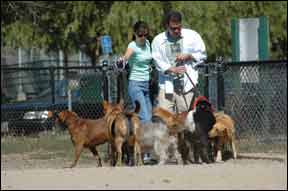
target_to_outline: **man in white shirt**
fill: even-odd
[[[194,85],[196,86],[198,82],[198,72],[195,66],[207,59],[205,45],[200,35],[196,32],[192,30],[182,28],[181,23],[182,18],[180,13],[172,11],[173,12],[168,13],[165,21],[166,31],[159,34],[153,39],[152,46],[152,56],[155,61],[156,66],[159,73],[159,89],[158,102],[159,106],[174,112],[176,111],[180,112],[188,110],[194,95],[193,91]],[[192,84],[190,80],[192,80]]]

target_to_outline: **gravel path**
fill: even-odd
[[[1,163],[1,189],[65,189],[160,189],[230,189],[258,189],[262,190],[273,189],[287,189],[287,154],[282,161],[267,159],[245,159],[229,160],[222,163],[205,164],[199,165],[194,164],[182,166],[182,165],[145,166],[137,167],[111,167],[105,166],[101,168],[81,164],[81,159],[75,169],[60,168],[59,165],[51,166],[45,165],[40,168],[5,168],[9,166],[6,158],[6,163]]]

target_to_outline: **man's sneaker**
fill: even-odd
[[[150,153],[145,153],[143,159],[144,166],[145,165],[154,165],[158,163],[158,161],[150,156]]]
[[[150,164],[151,160],[150,154],[148,153],[144,153],[143,161],[144,165],[149,164]]]

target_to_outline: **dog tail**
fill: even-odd
[[[141,106],[140,105],[139,101],[136,100],[135,103],[136,106],[134,111],[135,113],[139,113],[140,111]]]
[[[130,118],[136,114],[138,114],[140,111],[140,105],[139,101],[136,100],[135,102],[135,106],[136,106],[134,110],[135,111],[130,112],[132,111],[126,111],[125,114],[128,118]]]

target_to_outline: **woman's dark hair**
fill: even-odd
[[[181,23],[182,19],[182,16],[180,12],[176,11],[171,11],[167,13],[165,17],[164,23],[165,27],[168,26],[170,21],[179,22]]]
[[[138,21],[134,24],[133,29],[134,33],[136,33],[140,32],[141,31],[149,30],[147,23],[146,23],[143,21]],[[133,34],[133,40],[135,40],[136,39],[135,34]]]

